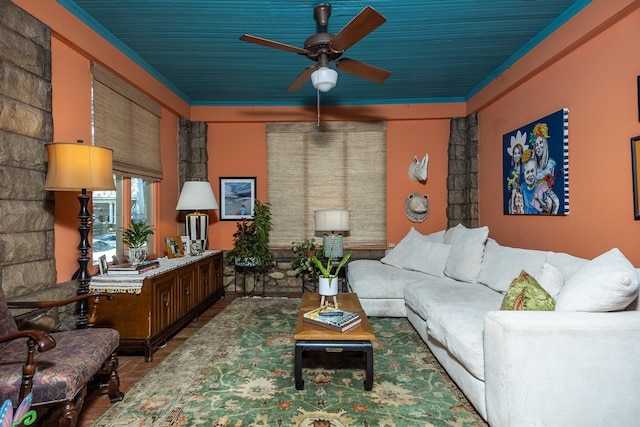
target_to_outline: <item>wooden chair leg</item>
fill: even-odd
[[[119,387],[120,387],[119,375],[117,370],[119,362],[117,356],[117,352],[113,352],[108,362],[109,366],[109,378],[107,386],[108,388],[108,393],[111,403],[123,400],[124,393],[120,391]]]

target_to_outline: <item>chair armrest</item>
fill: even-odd
[[[637,389],[640,378],[640,346],[637,341],[640,334],[640,312],[634,311],[603,313],[569,312],[535,312],[491,311],[485,316],[484,343],[486,401],[489,424],[497,426],[508,425],[635,425],[640,417],[640,407],[637,403]]]
[[[55,347],[56,343],[54,339],[47,333],[43,331],[37,330],[26,330],[22,331],[19,331],[13,334],[8,335],[0,337],[0,343],[7,342],[17,339],[22,338],[27,338],[33,340],[37,344],[37,348],[39,352],[43,352],[51,349]]]
[[[92,293],[88,293],[74,296],[73,297],[61,300],[47,301],[7,301],[7,305],[9,309],[26,308],[48,308],[57,307],[87,299],[94,298],[94,303],[98,301],[100,297],[104,297],[110,300],[114,298],[113,294],[102,292],[96,292]]]

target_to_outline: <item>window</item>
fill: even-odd
[[[140,222],[152,225],[153,221],[152,209],[153,203],[152,181],[141,178],[115,176],[116,191],[96,191],[92,192],[93,214],[93,239],[92,243],[93,253],[93,263],[97,264],[100,256],[105,255],[110,263],[114,255],[119,259],[124,258],[124,249],[121,239],[120,228],[134,222]],[[123,212],[130,212],[125,224]],[[153,244],[152,236],[148,241],[148,246],[152,248]]]
[[[93,257],[94,263],[104,254],[110,262],[114,254],[119,259],[124,258],[124,250],[119,229],[133,222],[142,222],[153,226],[153,181],[162,181],[162,168],[160,156],[160,130],[161,106],[153,100],[97,63],[92,63],[93,82],[92,91],[93,135],[95,145],[113,149],[113,168],[115,175],[116,191],[93,191]],[[153,247],[153,242],[150,238],[148,242],[149,247]]]
[[[314,123],[271,123],[267,125],[267,152],[268,200],[272,207],[273,229],[269,240],[272,247],[291,247],[292,242],[314,236],[314,211],[324,209],[350,209],[350,232],[345,235],[345,246],[356,247],[377,247],[386,245],[386,122],[325,122],[320,128]]]

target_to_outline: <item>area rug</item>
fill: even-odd
[[[349,426],[471,426],[486,425],[444,373],[408,321],[403,318],[370,318],[377,340],[374,345],[374,385],[371,391],[364,391],[364,359],[356,352],[335,353],[307,352],[303,362],[304,390],[296,390],[293,377],[294,351],[293,333],[300,299],[282,298],[240,298],[232,302],[227,308],[199,330],[152,370],[127,393],[123,401],[114,404],[93,425],[98,427],[109,426],[328,426],[336,427]]]

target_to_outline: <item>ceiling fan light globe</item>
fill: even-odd
[[[321,92],[328,92],[336,86],[338,77],[338,73],[334,70],[330,68],[326,67],[320,67],[311,74],[312,86]]]

